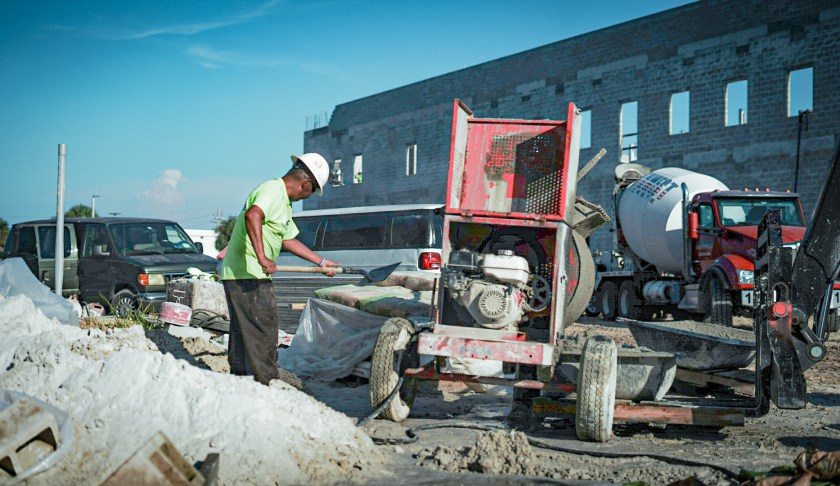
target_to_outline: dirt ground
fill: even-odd
[[[388,459],[380,474],[349,478],[336,478],[336,482],[354,482],[370,484],[392,484],[396,480],[406,484],[486,484],[491,474],[493,484],[610,484],[640,481],[650,484],[666,484],[693,476],[705,484],[738,484],[731,475],[742,470],[765,471],[777,466],[790,466],[798,453],[811,448],[827,451],[840,450],[840,336],[834,335],[827,342],[828,356],[805,373],[808,389],[808,405],[802,410],[779,410],[774,405],[766,416],[746,419],[744,426],[718,427],[615,423],[613,439],[606,443],[581,442],[575,438],[574,418],[546,417],[526,436],[560,451],[530,446],[521,432],[493,432],[478,429],[507,429],[505,418],[510,410],[511,396],[507,389],[496,389],[489,393],[451,393],[439,391],[432,385],[421,387],[412,409],[411,417],[400,425],[375,419],[364,428],[375,440],[403,440],[409,428],[437,427],[417,432],[418,440],[414,443],[379,446]],[[369,389],[364,380],[351,377],[333,383],[307,382],[305,390],[323,403],[352,417],[363,418],[369,414]],[[227,373],[225,349],[194,339],[179,340],[156,330],[146,334],[162,349],[201,367]],[[635,344],[625,324],[582,318],[566,330],[569,335],[608,335],[620,344]],[[718,468],[684,464],[685,460]]]

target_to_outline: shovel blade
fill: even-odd
[[[397,262],[386,266],[377,268],[372,270],[368,272],[363,273],[366,279],[372,283],[376,283],[384,281],[399,265],[401,263]]]

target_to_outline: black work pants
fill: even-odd
[[[268,279],[250,279],[246,280],[227,280],[223,281],[230,318],[228,357],[232,375],[251,375],[262,384],[268,385],[271,380],[279,377],[276,355],[279,329],[276,317],[275,296],[272,281]]]

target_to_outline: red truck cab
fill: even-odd
[[[753,191],[746,190],[740,191],[720,191],[701,193],[694,196],[689,211],[698,215],[689,219],[689,232],[691,239],[692,269],[710,294],[720,291],[730,293],[729,297],[736,306],[752,308],[753,277],[758,225],[765,212],[770,208],[780,210],[783,224],[783,240],[785,244],[796,245],[803,239],[806,230],[805,221],[798,194],[789,192]]]

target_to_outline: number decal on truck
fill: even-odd
[[[741,305],[745,307],[753,307],[754,303],[754,294],[753,290],[745,290],[741,292]]]

